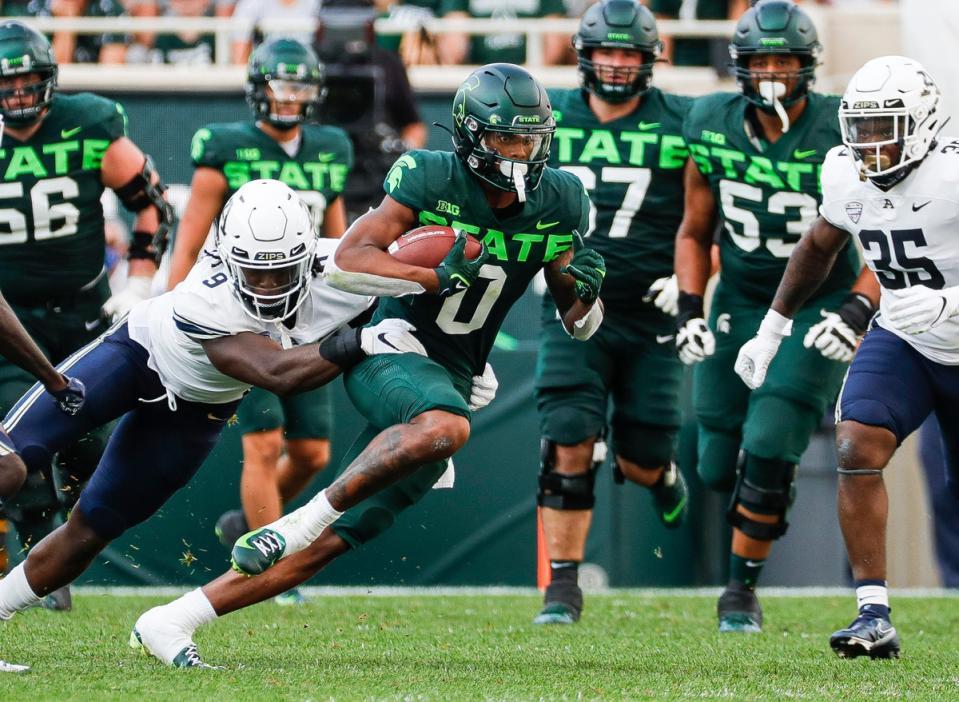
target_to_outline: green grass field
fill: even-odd
[[[267,603],[229,616],[201,631],[196,640],[206,661],[226,666],[223,671],[169,669],[128,649],[126,637],[139,611],[170,598],[79,595],[69,615],[33,609],[0,626],[0,658],[34,665],[31,674],[0,676],[0,700],[374,700],[776,699],[881,700],[896,698],[942,700],[959,699],[959,598],[894,598],[894,621],[903,639],[903,657],[900,661],[838,660],[827,647],[829,632],[848,623],[855,604],[852,597],[765,597],[766,631],[757,636],[718,635],[714,622],[714,598],[624,592],[589,596],[584,620],[577,627],[534,627],[529,623],[540,601],[536,595],[366,596],[358,595],[314,597],[302,608],[283,608]]]

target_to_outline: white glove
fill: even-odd
[[[884,295],[889,293],[889,301],[883,310],[883,319],[900,331],[910,334],[919,334],[930,330],[959,312],[959,286],[938,290],[934,290],[924,286],[914,286],[897,292],[883,291]]]
[[[858,346],[860,337],[841,317],[838,313],[820,310],[824,320],[811,327],[804,338],[803,344],[805,348],[817,348],[826,359],[847,363],[851,361]]]
[[[656,280],[652,283],[642,298],[643,302],[652,302],[658,309],[671,316],[675,317],[678,313],[678,304],[679,290],[676,276],[674,275],[663,277]]]
[[[360,334],[360,346],[367,355],[414,353],[427,356],[425,348],[411,332],[415,331],[416,327],[403,319],[385,319],[374,326],[363,328]]]
[[[102,307],[103,314],[111,320],[116,320],[129,312],[132,307],[138,303],[151,297],[152,276],[130,276],[127,280],[126,287],[121,291],[111,296]]]
[[[756,389],[763,384],[769,366],[776,354],[783,338],[791,334],[792,321],[771,309],[766,314],[755,337],[747,342],[740,349],[734,367],[735,371],[749,388]]]
[[[707,357],[713,355],[715,348],[715,338],[704,319],[700,317],[696,317],[688,319],[685,324],[677,329],[676,344],[679,358],[685,365],[692,365],[702,361]]]
[[[498,386],[498,381],[491,365],[487,363],[482,375],[473,376],[471,391],[468,403],[469,411],[476,411],[486,406],[494,399]]]

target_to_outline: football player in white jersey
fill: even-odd
[[[217,222],[217,252],[208,252],[179,287],[163,296],[142,302],[101,337],[68,358],[57,369],[86,385],[86,401],[71,415],[38,383],[13,408],[3,422],[28,471],[41,470],[60,449],[94,428],[121,416],[102,458],[67,521],[31,549],[27,559],[0,582],[0,619],[6,619],[79,576],[104,547],[129,528],[152,516],[171,495],[190,480],[209,453],[242,396],[254,385],[283,395],[320,386],[366,355],[381,353],[426,353],[406,321],[388,319],[371,328],[349,328],[348,323],[367,312],[373,298],[336,291],[314,274],[318,242],[307,207],[291,189],[277,181],[260,180],[244,185],[227,203]]]
[[[959,139],[938,136],[943,125],[939,87],[916,60],[890,55],[869,61],[854,75],[842,99],[839,115],[845,145],[831,149],[823,165],[820,216],[793,251],[776,296],[757,335],[740,349],[735,370],[751,388],[761,385],[782,338],[789,334],[792,315],[826,275],[837,254],[852,236],[881,284],[880,311],[859,346],[838,399],[836,440],[839,465],[839,518],[856,586],[859,614],[849,627],[833,633],[829,644],[842,657],[896,658],[901,644],[889,617],[885,548],[888,501],[882,473],[899,444],[933,411],[943,427],[950,488],[959,498],[959,436],[953,431],[959,421],[959,253],[955,230],[959,215]],[[853,351],[859,339],[839,322],[814,343]]]

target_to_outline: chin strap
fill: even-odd
[[[783,133],[788,133],[790,126],[790,121],[787,113],[783,105],[780,100],[786,93],[786,87],[783,83],[776,81],[759,81],[759,93],[765,100],[771,103],[775,112],[782,122],[782,129]]]

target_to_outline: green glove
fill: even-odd
[[[466,233],[459,231],[453,245],[438,267],[434,269],[437,275],[439,283],[437,294],[444,297],[452,295],[465,290],[472,284],[479,275],[480,269],[490,255],[484,245],[476,259],[466,259],[465,250],[467,239]]]
[[[574,233],[574,254],[569,264],[561,269],[561,273],[567,274],[575,278],[575,289],[577,297],[586,304],[594,302],[598,297],[606,272],[604,259],[597,251],[585,247],[582,237],[578,233]]]

